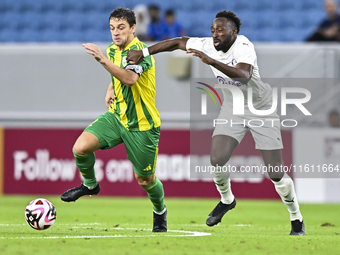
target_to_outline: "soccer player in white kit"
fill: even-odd
[[[255,109],[260,110],[270,109],[272,104],[272,90],[270,86],[260,80],[257,58],[254,46],[244,35],[238,35],[242,21],[232,12],[228,11],[219,11],[211,26],[212,37],[206,38],[193,38],[183,37],[162,41],[142,50],[129,50],[127,61],[131,64],[139,63],[144,57],[166,51],[172,51],[178,49],[184,50],[200,58],[202,62],[210,66],[219,83],[224,85],[223,91],[224,99],[218,119],[231,120],[235,123],[246,123],[235,125],[216,125],[212,139],[210,156],[212,165],[221,167],[227,164],[233,152],[249,129],[255,141],[257,149],[261,150],[265,165],[279,168],[283,165],[281,151],[283,147],[281,137],[279,121],[264,121],[266,119],[279,119],[277,112],[264,116],[259,116],[251,113],[246,102],[244,108],[244,115],[233,115],[233,101],[230,87],[236,86],[244,93],[245,103],[247,99],[247,88],[252,87],[252,103]],[[296,196],[292,179],[283,172],[268,171],[277,192],[290,213],[291,227],[290,235],[305,235],[304,224]],[[214,181],[222,199],[209,215],[206,222],[207,226],[213,226],[219,223],[225,214],[236,206],[236,200],[231,190],[229,173],[217,172],[214,176]],[[254,127],[246,124],[252,119],[262,119],[265,125]]]

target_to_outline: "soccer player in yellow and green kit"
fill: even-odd
[[[153,205],[153,232],[167,232],[167,210],[164,204],[164,194],[163,185],[155,175],[161,121],[155,105],[155,96],[156,92],[155,81],[155,68],[153,56],[146,57],[139,65],[128,64],[126,60],[127,54],[130,49],[142,49],[147,47],[134,36],[136,25],[136,18],[134,12],[126,8],[116,8],[109,17],[110,28],[113,42],[107,49],[107,59],[102,53],[98,46],[90,43],[83,44],[87,54],[91,54],[111,75],[112,80],[107,91],[105,100],[109,110],[87,127],[74,144],[73,151],[77,166],[84,179],[84,183],[79,186],[66,191],[61,197],[63,201],[68,202],[75,201],[83,195],[95,195],[99,193],[100,187],[96,179],[94,170],[95,158],[94,152],[99,149],[108,149],[124,143],[128,157],[134,166],[135,176],[139,184],[147,193]]]

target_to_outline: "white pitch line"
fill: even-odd
[[[162,235],[157,234],[143,235],[116,235],[118,234],[112,235],[100,235],[78,236],[49,236],[43,237],[39,236],[23,237],[25,236],[19,237],[0,237],[0,239],[22,239],[20,240],[27,239],[64,239],[69,238],[73,239],[100,238],[107,238],[128,237],[159,237],[163,236],[170,237],[189,237],[210,236],[211,234],[212,233],[202,232],[193,231],[175,230],[168,230],[168,232],[177,233],[181,233],[177,235],[160,234]],[[111,229],[122,230],[140,230],[140,228],[122,228],[117,227]],[[22,225],[24,224],[0,224],[0,226],[5,226]],[[87,224],[76,224],[79,225],[83,225],[85,226],[90,225],[101,225],[98,223],[91,223]],[[78,226],[74,226],[74,224],[59,224],[62,225],[70,225],[75,227],[73,228],[79,228]],[[147,231],[151,231],[151,229],[142,229]]]
[[[96,225],[100,225],[100,223],[79,223],[75,225],[84,226],[89,226]],[[19,226],[26,225],[26,223],[23,223],[19,224],[0,224],[0,226]],[[58,225],[67,226],[73,226],[76,224],[59,224],[58,222]]]

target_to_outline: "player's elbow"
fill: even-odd
[[[130,87],[135,84],[137,80],[129,79],[124,82],[123,83],[128,87]]]
[[[244,72],[244,77],[241,79],[245,82],[243,83],[247,83],[251,80],[252,76],[252,73],[250,72]]]
[[[129,74],[125,77],[124,78],[121,82],[125,84],[128,87],[130,87],[136,83],[139,77],[139,75],[129,70],[128,73]]]
[[[189,37],[183,36],[181,37],[179,37],[178,40],[178,49],[186,51],[184,50],[186,50],[186,46],[187,42],[189,39]]]

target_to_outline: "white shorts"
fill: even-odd
[[[283,147],[282,139],[280,129],[280,122],[279,117],[276,112],[269,115],[263,116],[254,115],[254,114],[250,112],[248,108],[245,108],[244,115],[233,115],[232,108],[233,107],[223,104],[219,115],[217,120],[215,120],[215,129],[212,136],[221,135],[225,135],[230,136],[236,139],[240,143],[248,130],[251,132],[256,144],[256,149],[263,150],[271,150],[282,149]],[[268,109],[268,107],[263,107],[263,109]]]

